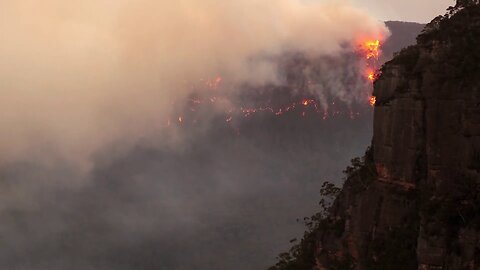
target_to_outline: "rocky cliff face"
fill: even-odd
[[[320,226],[315,235],[315,269],[480,269],[480,7],[478,1],[460,1],[455,8],[451,8],[449,14],[435,19],[417,39],[418,44],[404,50],[384,66],[381,75],[376,82],[374,94],[377,98],[375,111],[373,144],[363,161],[349,171],[345,186],[330,210],[330,215],[325,222],[329,226]],[[340,228],[332,231],[332,224]]]

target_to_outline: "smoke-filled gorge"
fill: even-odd
[[[246,83],[257,87],[268,84],[285,85],[285,78],[281,73],[279,58],[288,53],[300,53],[311,57],[334,56],[346,51],[360,38],[386,38],[387,31],[384,25],[364,13],[345,4],[323,3],[303,3],[298,1],[282,0],[272,4],[268,1],[247,1],[228,3],[216,0],[202,1],[136,1],[79,1],[74,4],[51,0],[42,2],[23,0],[2,3],[3,19],[0,30],[4,39],[1,45],[2,116],[0,146],[4,160],[30,158],[40,152],[44,160],[46,153],[75,162],[87,163],[91,155],[107,144],[117,143],[133,145],[144,136],[158,137],[163,128],[152,123],[162,122],[172,109],[172,102],[186,98],[192,90],[190,85],[219,76],[231,84],[230,90],[239,92]],[[324,83],[344,88],[334,67],[326,76]],[[312,94],[323,95],[333,89],[315,89]],[[342,99],[353,99],[355,95],[341,92]]]
[[[390,32],[385,24],[347,2],[280,0],[274,2],[265,0],[226,1],[212,0],[152,1],[100,1],[21,0],[0,2],[0,234],[3,243],[0,247],[0,268],[18,270],[203,269],[207,270],[264,269],[273,263],[277,254],[289,247],[289,241],[303,232],[303,224],[296,220],[315,212],[322,181],[341,182],[342,171],[352,157],[360,155],[371,141],[373,108],[372,83],[378,76],[377,70],[384,61],[381,46],[389,40]]]

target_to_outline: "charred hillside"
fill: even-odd
[[[417,45],[406,48],[396,55],[394,59],[384,65],[374,87],[374,94],[377,99],[374,116],[374,135],[372,145],[363,158],[354,160],[352,166],[346,170],[346,180],[342,191],[327,184],[321,193],[336,198],[331,206],[327,205],[328,201],[322,200],[325,211],[307,220],[309,230],[302,241],[288,253],[282,254],[279,263],[270,269],[470,269],[480,269],[480,50],[480,6],[478,1],[458,1],[456,6],[449,9],[448,14],[437,18],[431,22],[417,39]]]

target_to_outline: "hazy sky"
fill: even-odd
[[[454,5],[455,0],[400,0],[402,1],[394,0],[353,0],[360,7],[368,9],[373,15],[383,20],[397,20],[417,22],[428,22],[438,15],[443,15],[448,6]]]

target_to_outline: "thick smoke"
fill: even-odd
[[[190,269],[213,270],[259,269],[273,262],[275,254],[287,248],[289,241],[303,229],[295,220],[313,212],[318,190],[322,180],[340,179],[339,173],[350,158],[361,153],[370,139],[370,109],[356,120],[348,118],[323,120],[321,115],[304,118],[295,113],[279,118],[269,115],[257,115],[238,121],[234,129],[225,125],[224,119],[209,111],[196,126],[165,127],[165,120],[172,114],[186,109],[179,105],[192,91],[192,86],[220,75],[229,86],[223,89],[235,97],[242,96],[245,89],[263,89],[264,84],[283,90],[275,98],[284,98],[304,84],[305,78],[316,79],[305,89],[325,104],[329,95],[347,103],[357,99],[353,78],[358,75],[359,63],[339,56],[352,53],[352,44],[367,37],[384,37],[388,34],[384,25],[344,1],[253,0],[226,1],[222,0],[72,0],[19,0],[0,2],[0,236],[4,242],[0,249],[0,268],[16,270],[69,270],[156,269],[177,270]],[[300,55],[305,61],[294,73],[303,79],[286,79],[281,59],[287,55]]]
[[[171,109],[172,101],[185,97],[192,90],[186,85],[219,75],[236,84],[245,82],[261,84],[282,81],[278,77],[277,68],[271,59],[286,52],[294,51],[313,56],[337,54],[345,49],[345,44],[350,44],[360,37],[386,36],[385,26],[362,11],[353,8],[343,1],[330,2],[286,0],[249,0],[235,1],[209,0],[155,1],[151,0],[129,1],[86,0],[74,1],[44,0],[1,1],[2,22],[0,26],[0,74],[1,88],[0,149],[2,161],[55,158],[84,162],[104,145],[120,142],[129,146],[142,138],[158,134],[160,127],[156,123],[162,122]]]

